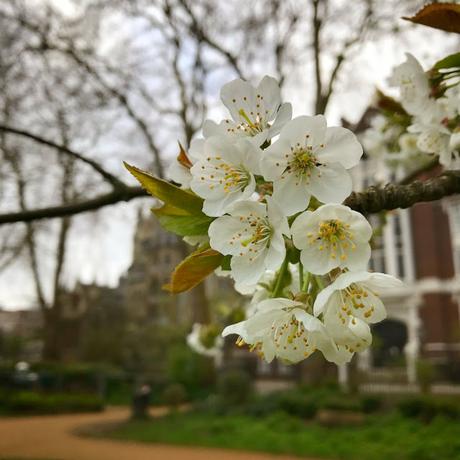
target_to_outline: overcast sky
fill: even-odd
[[[431,29],[416,27],[397,40],[391,37],[385,37],[377,41],[367,43],[360,48],[346,70],[353,73],[353,83],[339,83],[327,114],[329,124],[337,124],[342,116],[355,122],[368,104],[376,86],[387,89],[386,80],[393,66],[403,61],[405,52],[411,52],[427,67],[431,65],[453,47],[456,37]],[[96,214],[76,216],[69,252],[67,282],[71,285],[79,279],[86,283],[95,282],[99,284],[116,286],[120,275],[126,271],[132,261],[132,241],[136,214],[140,206],[147,210],[149,203],[147,199],[133,202],[120,204],[103,210]],[[28,308],[34,305],[34,295],[26,265],[16,265],[0,274],[0,306],[7,309]],[[285,90],[285,99],[293,103],[295,115],[304,114],[307,104],[298,97],[298,88],[290,87]],[[70,4],[67,0],[59,0],[58,5],[67,12]],[[214,113],[220,112],[221,117],[225,111],[221,108]],[[217,92],[213,96],[217,100],[218,96]],[[304,87],[301,94],[305,93]]]

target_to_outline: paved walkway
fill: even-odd
[[[102,413],[52,416],[44,416],[12,418],[0,418],[0,460],[20,459],[61,460],[295,460],[294,457],[242,452],[203,448],[170,446],[154,444],[143,444],[78,437],[74,432],[79,428],[86,425],[101,423],[114,423],[121,422],[127,418],[129,414],[127,408],[112,408]]]

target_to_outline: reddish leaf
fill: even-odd
[[[412,17],[406,17],[402,18],[418,24],[424,25],[449,32],[460,33],[460,4],[450,3],[433,3],[425,6]]]
[[[224,256],[218,252],[208,247],[197,250],[191,254],[180,263],[176,267],[171,275],[171,279],[169,284],[163,286],[164,289],[172,293],[179,293],[184,292],[196,286],[221,265],[224,258]]]

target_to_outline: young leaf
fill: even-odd
[[[403,19],[413,22],[449,32],[460,33],[460,4],[450,3],[432,3],[425,6],[412,17],[403,17]]]
[[[157,178],[146,172],[134,166],[130,165],[125,162],[124,165],[133,176],[138,180],[141,185],[148,193],[166,203],[180,209],[187,210],[190,214],[194,213],[201,212],[203,201],[201,198],[170,183],[164,180]]]
[[[218,252],[208,247],[201,248],[195,251],[187,257],[181,262],[176,267],[171,275],[170,283],[164,286],[164,289],[172,293],[179,293],[184,292],[196,286],[202,281],[218,267],[220,266],[223,260],[224,256]]]
[[[191,214],[184,210],[165,203],[161,208],[153,209],[151,210],[156,216],[163,227],[167,230],[181,236],[189,236],[206,235],[210,224],[214,219],[214,218],[207,216],[200,211],[193,214]]]
[[[454,53],[442,59],[435,64],[433,68],[437,70],[458,67],[460,68],[460,53]],[[460,21],[460,16],[459,19]]]

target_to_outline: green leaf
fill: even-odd
[[[162,179],[157,178],[146,172],[134,166],[128,164],[124,162],[125,166],[132,175],[138,180],[141,185],[148,193],[166,203],[183,210],[188,211],[189,214],[193,214],[201,212],[203,201],[200,197],[190,192],[184,190]]]
[[[152,209],[152,211],[156,216],[163,227],[167,230],[181,236],[190,236],[203,235],[207,234],[210,223],[215,219],[208,216],[201,212],[193,214],[189,214],[188,212],[168,204],[166,204],[160,208]]]
[[[436,63],[432,68],[436,70],[445,69],[456,67],[460,67],[460,53],[454,53],[442,59]]]
[[[181,293],[193,288],[202,281],[217,268],[220,266],[224,258],[223,255],[207,246],[195,251],[178,264],[171,275],[170,283],[164,286],[164,289],[172,293]]]
[[[230,255],[225,255],[223,259],[221,265],[222,270],[226,271],[230,271],[231,269],[231,260],[232,256]]]

